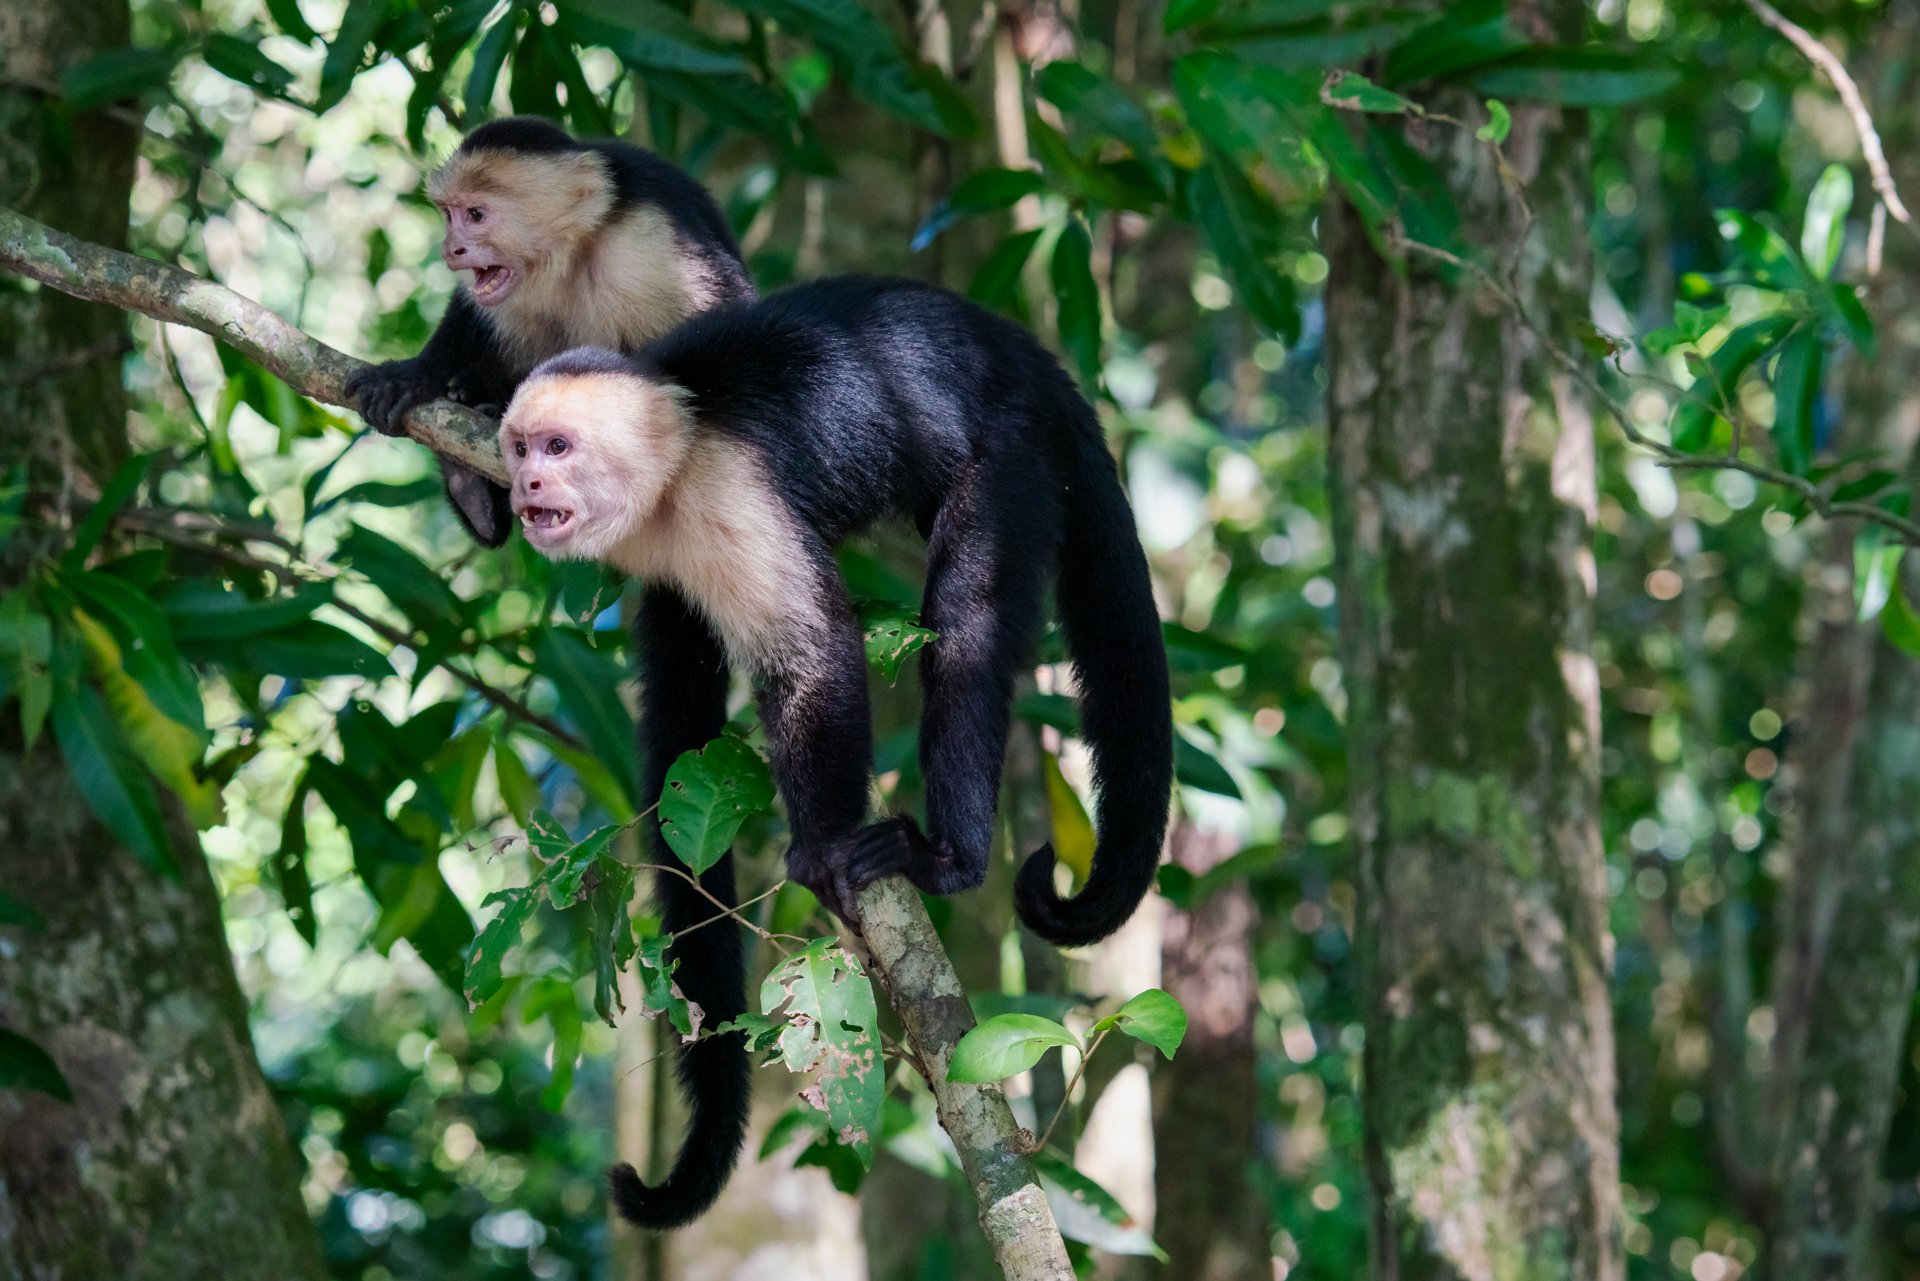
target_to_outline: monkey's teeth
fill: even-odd
[[[521,516],[524,523],[534,528],[545,529],[555,528],[565,524],[571,519],[571,511],[539,507],[528,507],[522,511]]]

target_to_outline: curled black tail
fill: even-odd
[[[1153,883],[1165,831],[1172,781],[1172,717],[1165,649],[1144,552],[1117,472],[1092,409],[1075,395],[1057,596],[1065,635],[1077,676],[1082,735],[1091,750],[1097,799],[1098,842],[1088,882],[1076,896],[1065,900],[1055,891],[1053,848],[1045,845],[1022,866],[1016,880],[1015,903],[1022,920],[1035,933],[1061,946],[1085,945],[1112,933],[1129,918]]]
[[[684,1143],[665,1181],[650,1188],[630,1165],[616,1165],[609,1176],[614,1204],[625,1219],[643,1228],[666,1229],[685,1225],[711,1205],[727,1181],[744,1140],[749,1104],[750,1061],[742,1034],[732,1033],[681,1046],[677,1071],[691,1111]],[[645,689],[640,721],[643,796],[659,797],[667,770],[681,752],[702,747],[725,728],[728,672],[720,642],[687,602],[670,588],[655,583],[644,590],[634,631]],[[678,962],[673,979],[687,998],[701,1007],[704,1027],[712,1029],[738,1017],[745,1009],[745,959],[740,926],[730,920],[713,921],[715,902],[736,904],[732,857],[727,855],[699,877],[705,895],[676,870],[681,865],[652,824],[651,857],[670,870],[656,873],[656,892],[664,930],[677,935],[668,955]],[[662,1036],[675,1035],[665,1024]]]
[[[623,1218],[640,1227],[659,1230],[685,1226],[715,1201],[731,1174],[745,1134],[750,1100],[750,1062],[740,1033],[705,1038],[681,1048],[677,1072],[692,1112],[681,1150],[664,1182],[647,1186],[630,1164],[616,1165],[609,1174],[613,1201]],[[680,961],[673,979],[687,997],[700,1006],[709,1028],[737,1017],[744,1005],[744,957],[738,925],[720,920],[677,938],[669,954]],[[675,932],[711,916],[717,909],[688,882],[670,873],[658,874],[664,929]],[[701,877],[707,891],[728,905],[735,902],[730,854]],[[669,1023],[662,1022],[662,1035],[675,1035]]]

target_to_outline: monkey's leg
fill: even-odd
[[[938,634],[921,659],[923,703],[919,751],[925,788],[929,835],[922,837],[909,817],[876,826],[916,847],[906,873],[924,891],[942,895],[974,887],[985,879],[1016,674],[1031,655],[1042,618],[1045,576],[1053,563],[1057,503],[1045,481],[1047,469],[1036,459],[1000,457],[981,460],[944,503],[931,528],[923,623]],[[866,839],[878,841],[889,833],[875,829]]]

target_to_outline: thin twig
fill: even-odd
[[[1066,1086],[1060,1103],[1045,1130],[1035,1144],[1035,1151],[1044,1150],[1056,1126],[1071,1104],[1072,1094],[1079,1084],[1090,1060],[1114,1029],[1111,1025],[1101,1031],[1082,1054],[1074,1072]]]
[[[741,920],[740,913],[757,903],[775,894],[786,885],[787,881],[783,878],[766,891],[742,902],[734,908],[721,912],[673,932],[673,936],[677,939],[716,922],[730,918]]]
[[[687,882],[725,914],[733,916],[743,926],[780,951],[783,956],[789,954],[790,950],[781,944],[780,940],[789,940],[798,944],[805,944],[807,939],[795,935],[774,933],[738,914],[738,909],[730,906],[706,889],[698,877],[683,869],[668,863],[654,863],[656,870],[678,876]]]
[[[1896,221],[1911,225],[1913,220],[1897,189],[1878,133],[1858,87],[1837,56],[1814,36],[1787,18],[1765,0],[1744,0],[1745,4],[1761,21],[1787,38],[1805,57],[1819,68],[1833,85],[1850,117],[1858,135],[1874,189]]]

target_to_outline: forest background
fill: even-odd
[[[1920,395],[1919,241],[1902,194],[1920,192],[1920,7],[1907,3],[1630,0],[1381,4],[1298,0],[917,0],[866,8],[854,0],[0,0],[0,671],[0,1277],[985,1277],[997,1272],[962,1170],[890,1017],[851,1025],[887,1047],[891,1090],[829,1099],[872,1120],[870,1151],[847,1143],[770,1067],[744,1169],[708,1220],[666,1241],[610,1227],[601,1176],[616,1154],[647,1167],[678,1140],[658,935],[634,879],[632,705],[618,581],[469,543],[445,508],[427,450],[365,435],[338,391],[346,366],[158,269],[115,267],[43,228],[216,280],[340,351],[375,360],[416,351],[451,290],[421,178],[470,124],[515,111],[645,143],[696,173],[722,201],[761,287],[852,269],[941,281],[1031,324],[1098,400],[1152,558],[1175,675],[1179,800],[1158,894],[1119,937],[1064,957],[1018,933],[1006,903],[1013,858],[1045,841],[1085,851],[1092,800],[1057,645],[1022,685],[996,870],[985,891],[929,908],[977,1014],[1065,1049],[1001,1061],[1018,1122],[1051,1139],[1039,1169],[1078,1272],[1109,1277],[1891,1277],[1920,1271],[1919,1059],[1909,1031],[1920,939],[1920,566],[1904,563]],[[871,633],[882,790],[911,806],[918,540],[887,529],[842,556]],[[783,830],[747,751],[697,775],[747,811],[738,832],[759,974],[796,956],[847,966],[805,893],[777,882]],[[1083,1059],[1106,1018],[1135,998],[1137,1018]]]

